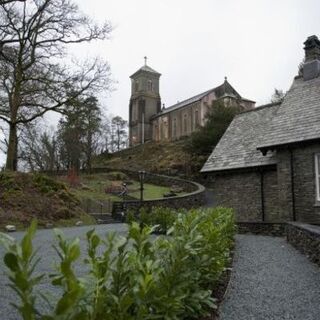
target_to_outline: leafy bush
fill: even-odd
[[[121,172],[113,171],[115,172],[110,172],[105,175],[106,179],[113,181],[119,181],[128,180],[128,176],[125,174]]]
[[[66,185],[63,183],[45,175],[41,174],[34,174],[33,179],[33,181],[35,185],[40,191],[44,193],[48,193],[52,191],[54,192],[62,190],[67,190]]]
[[[4,257],[5,264],[8,268],[12,288],[18,293],[21,302],[16,306],[24,320],[41,319],[45,320],[62,319],[80,319],[98,320],[109,319],[134,320],[165,319],[169,320],[186,319],[196,319],[209,313],[210,309],[215,308],[215,301],[212,297],[211,288],[223,271],[228,260],[235,230],[232,210],[220,208],[218,209],[194,210],[184,214],[180,214],[166,234],[155,239],[150,236],[154,229],[148,226],[142,228],[135,221],[131,224],[126,237],[110,234],[105,238],[100,238],[93,229],[87,233],[87,257],[84,262],[89,266],[89,274],[86,279],[79,278],[75,272],[74,263],[79,263],[80,253],[79,239],[66,240],[60,231],[55,231],[58,242],[56,249],[60,259],[56,273],[50,276],[53,285],[61,288],[61,296],[46,314],[37,309],[38,303],[45,295],[36,292],[36,287],[48,275],[42,274],[35,276],[37,261],[32,244],[37,224],[33,223],[20,244],[3,233],[0,238],[7,251]]]
[[[126,223],[130,223],[133,221],[140,222],[144,226],[155,226],[155,231],[158,233],[166,233],[169,228],[172,227],[179,213],[174,209],[162,207],[154,207],[149,210],[143,207],[136,214],[132,211],[128,212],[126,219]]]

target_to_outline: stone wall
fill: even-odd
[[[146,183],[154,184],[160,186],[170,187],[174,185],[182,188],[186,192],[192,192],[196,191],[200,188],[200,184],[191,181],[170,176],[155,174],[147,172],[146,172],[144,180],[145,184]],[[139,173],[135,171],[125,170],[120,170],[124,173],[132,179],[138,181],[139,181]],[[110,171],[120,171],[118,170],[116,170],[108,169],[110,173]],[[108,168],[104,168],[105,171]],[[103,169],[102,167],[100,170]]]
[[[295,204],[296,217],[297,221],[301,222],[314,223],[320,223],[320,203],[316,203],[316,192],[315,171],[314,154],[320,152],[320,144],[311,145],[297,148],[296,147],[293,151],[294,186]]]
[[[277,171],[274,170],[270,171],[263,171],[263,181],[264,203],[265,217],[265,221],[270,222],[275,222],[286,221],[286,216],[280,211],[279,206],[279,187],[277,179]]]
[[[316,144],[306,144],[303,146],[298,146],[277,150],[278,165],[277,166],[277,172],[279,188],[279,209],[283,216],[286,216],[287,220],[292,220],[296,219],[296,221],[310,223],[320,223],[320,203],[316,202],[315,169],[314,158],[314,154],[320,152],[320,143]],[[293,174],[293,186],[292,183],[292,178],[291,174]]]
[[[215,206],[221,206],[230,207],[235,209],[236,219],[239,222],[249,222],[260,221],[279,222],[284,221],[283,217],[280,215],[278,201],[278,192],[277,175],[274,167],[264,168],[257,170],[253,169],[245,171],[232,171],[216,174],[211,174],[208,179],[209,179],[208,186],[212,188],[215,199]],[[262,192],[262,185],[263,187],[263,195]]]
[[[302,253],[306,255],[312,262],[316,263],[320,266],[320,226],[309,225],[300,223],[288,223],[286,227],[287,241]]]
[[[232,207],[235,211],[237,221],[262,221],[260,183],[260,174],[256,171],[252,172],[232,172],[224,174],[214,175],[211,177],[209,185],[212,189],[214,196],[216,206]]]
[[[166,207],[175,209],[179,209],[181,208],[186,209],[197,208],[205,204],[205,188],[199,184],[199,189],[193,192],[186,195],[173,197],[156,199],[152,200],[146,200],[141,203],[139,200],[131,200],[123,202],[113,202],[113,210],[112,214],[116,219],[118,217],[119,211],[123,211],[134,210],[140,208],[141,206],[146,208],[159,207]]]
[[[253,234],[261,235],[274,236],[285,236],[286,227],[286,223],[280,223],[260,222],[239,222],[237,223],[238,229],[238,233],[243,234],[248,234],[246,233]]]

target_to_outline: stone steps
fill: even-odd
[[[120,223],[122,222],[118,220],[113,218],[111,214],[107,213],[91,213],[90,215],[95,218],[95,219],[97,222],[97,224],[109,224],[116,223]]]

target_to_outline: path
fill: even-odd
[[[226,297],[220,309],[220,320],[320,320],[320,268],[308,261],[306,257],[302,255],[291,246],[282,238],[276,238],[263,236],[245,235],[238,235],[236,241],[236,249],[233,272]]]
[[[206,208],[210,208],[214,207],[215,203],[214,205],[214,196],[213,191],[207,188],[206,187],[205,194],[205,202],[204,207]]]
[[[53,230],[38,230],[34,240],[35,247],[39,249],[38,255],[42,258],[36,269],[40,272],[47,272],[52,273],[54,270],[54,264],[59,261],[57,255],[52,246],[54,237]],[[0,320],[14,320],[21,319],[14,308],[9,304],[16,300],[15,295],[12,290],[6,285],[8,280],[4,274],[6,269],[3,262],[4,249],[0,245]],[[102,237],[106,234],[114,231],[118,234],[126,234],[127,230],[127,225],[118,223],[118,224],[101,225],[77,227],[65,228],[60,228],[68,238],[80,237],[80,245],[82,253],[82,259],[85,255],[84,254],[86,250],[86,232],[94,227],[97,233]],[[59,290],[51,285],[48,281],[44,281],[40,286],[43,292],[50,293],[50,297],[54,297]],[[87,273],[87,267],[83,263],[75,265],[75,269],[78,275],[82,275]],[[24,232],[16,232],[16,233],[9,234],[19,240],[23,237]]]

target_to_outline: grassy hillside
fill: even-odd
[[[117,169],[127,169],[136,171],[143,169],[150,172],[168,174],[193,175],[198,173],[202,165],[206,159],[206,157],[192,157],[184,151],[185,140],[180,140],[176,142],[165,142],[159,143],[151,142],[111,154],[105,154],[97,157],[94,162],[94,167],[111,167]]]
[[[79,186],[76,186],[70,189],[79,199],[91,199],[95,201],[121,201],[122,199],[119,195],[107,193],[104,190],[112,186],[117,187],[121,187],[124,182],[128,183],[128,195],[133,198],[140,199],[140,182],[131,180],[124,174],[119,172],[111,172],[111,173],[84,175],[79,175]],[[168,187],[158,186],[150,184],[144,183],[144,199],[149,200],[163,197],[163,194],[168,193],[171,189]]]
[[[74,225],[75,221],[80,219],[86,223],[92,223],[94,220],[83,212],[79,205],[79,201],[68,189],[65,184],[43,175],[35,174],[2,172],[0,175],[0,226],[2,227],[7,224],[14,224],[20,228],[28,225],[33,218],[37,218],[39,225],[45,226],[48,223],[52,223],[56,226],[61,226]]]

